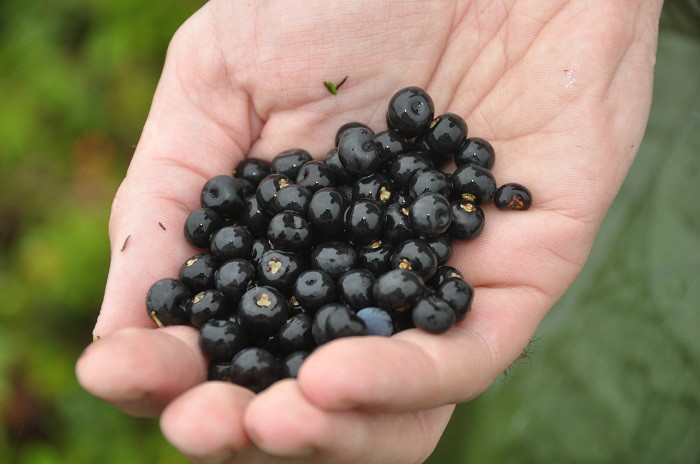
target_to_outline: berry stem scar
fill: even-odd
[[[345,76],[337,85],[332,83],[331,81],[324,81],[325,86],[331,94],[336,95],[337,95],[337,90],[339,90],[341,86],[345,83],[349,76]]]

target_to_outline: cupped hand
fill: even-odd
[[[343,2],[278,0],[245,2],[212,0],[182,26],[172,41],[146,125],[126,177],[115,198],[110,224],[112,261],[102,309],[93,334],[101,339],[88,348],[76,366],[79,380],[88,391],[137,416],[160,416],[164,436],[185,455],[197,461],[244,463],[310,462],[419,463],[433,450],[456,404],[480,394],[521,352],[543,317],[581,271],[598,229],[636,154],[648,117],[660,0],[556,0]],[[473,308],[464,321],[440,337],[412,330],[387,339],[367,338],[335,341],[312,354],[297,379],[280,382],[257,396],[239,386],[206,380],[206,361],[198,350],[196,330],[185,327],[156,328],[144,309],[145,292],[156,279],[176,276],[180,263],[197,251],[184,242],[181,226],[189,212],[198,207],[200,188],[209,177],[227,173],[245,156],[269,159],[284,149],[302,146],[319,158],[331,147],[336,129],[345,122],[358,121],[382,131],[388,98],[396,91],[411,84],[425,88],[434,99],[437,114],[449,111],[462,115],[469,123],[469,134],[491,140],[498,157],[493,171],[499,184],[517,181],[529,187],[535,200],[528,212],[502,212],[486,205],[486,228],[477,240],[456,245],[452,262],[476,289]],[[347,74],[348,81],[335,97],[323,87],[323,80],[338,81]]]

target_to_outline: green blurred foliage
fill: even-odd
[[[126,168],[148,110],[170,37],[181,23],[204,2],[197,0],[144,1],[136,0],[2,0],[0,6],[0,294],[5,295],[0,310],[0,463],[42,464],[65,463],[174,463],[185,462],[163,439],[155,421],[133,419],[82,391],[74,379],[74,362],[86,344],[100,304],[109,261],[109,245],[106,234],[110,202]],[[700,56],[700,41],[674,31],[699,31],[698,0],[668,2],[659,54],[655,98],[648,134],[636,163],[602,229],[590,261],[579,280],[548,317],[523,362],[512,369],[483,396],[459,409],[430,463],[435,464],[513,462],[700,462],[699,347],[700,303],[699,257],[700,204],[676,189],[700,184],[700,117],[700,66],[691,57]]]

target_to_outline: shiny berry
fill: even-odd
[[[392,268],[391,258],[392,258],[394,249],[392,245],[384,243],[380,241],[377,241],[365,246],[359,246],[355,249],[357,257],[356,264],[358,268],[365,269],[372,273],[376,277],[388,271]]]
[[[327,330],[327,321],[330,315],[338,311],[351,311],[348,307],[340,303],[331,303],[324,306],[318,310],[314,317],[314,322],[312,328],[312,333],[315,340],[318,345],[324,344],[331,340]]]
[[[453,113],[446,113],[434,119],[429,125],[429,130],[419,138],[419,143],[425,143],[429,149],[430,156],[440,158],[449,155],[454,154],[466,140],[467,130],[467,124],[461,116]]]
[[[271,173],[270,163],[264,160],[252,158],[249,158],[242,161],[234,170],[234,177],[246,179],[248,181],[256,188],[262,179]]]
[[[242,193],[243,188],[239,179],[224,175],[220,175],[212,178],[206,182],[201,192],[201,204],[203,208],[208,208],[213,210],[223,218],[227,218],[236,217],[242,209],[245,197]]]
[[[311,354],[306,351],[297,351],[287,356],[282,362],[282,378],[297,378],[299,370],[301,366],[306,359]]]
[[[271,174],[262,180],[259,185],[256,192],[256,197],[260,208],[269,215],[273,215],[275,211],[277,199],[277,195],[280,190],[291,184],[291,179],[281,174]]]
[[[315,232],[320,236],[331,236],[341,234],[344,230],[344,222],[345,202],[342,195],[339,190],[332,188],[325,188],[316,192],[310,200],[307,217],[313,227]]]
[[[312,160],[311,155],[305,150],[299,148],[284,151],[275,156],[271,163],[271,172],[274,174],[280,174],[290,179],[296,179],[299,171],[304,164]]]
[[[424,285],[423,280],[416,272],[406,269],[394,269],[377,278],[373,287],[373,294],[376,305],[384,309],[402,312],[411,307],[414,302],[424,294]]]
[[[263,285],[271,286],[285,293],[289,294],[292,290],[297,278],[306,268],[302,255],[297,253],[277,250],[270,250],[262,255],[259,262],[256,267],[258,282]]]
[[[184,227],[184,234],[187,241],[196,247],[204,249],[209,247],[210,236],[223,226],[223,222],[220,216],[214,210],[207,208],[201,208],[192,212],[186,219]]]
[[[466,200],[452,202],[451,207],[453,218],[452,223],[448,229],[448,233],[452,238],[466,241],[474,239],[479,236],[483,229],[484,225],[484,214],[480,207]]]
[[[371,130],[363,128],[353,128],[346,131],[339,141],[338,150],[339,157],[342,164],[346,169],[352,173],[362,175],[367,175],[377,170],[381,164],[381,159],[378,151],[373,141],[374,134]]]
[[[471,304],[473,300],[474,292],[472,287],[465,280],[453,278],[445,281],[440,286],[436,288],[436,292],[435,296],[440,298],[449,304],[456,316],[458,322],[464,319],[465,315],[471,308]]]
[[[469,201],[478,205],[488,202],[494,197],[496,190],[496,185],[494,175],[488,170],[480,166],[472,164],[467,164],[456,169],[451,178],[453,186],[453,197]]]
[[[442,265],[438,267],[438,268],[434,276],[430,279],[429,284],[432,287],[436,289],[445,282],[449,280],[458,279],[463,280],[463,276],[461,272],[457,269],[451,266]]]
[[[452,213],[449,200],[442,195],[435,193],[424,193],[410,204],[409,215],[412,230],[421,236],[426,237],[430,237],[440,235],[446,232],[450,226],[452,221]]]
[[[220,268],[215,273],[214,278],[215,288],[224,295],[231,305],[237,305],[241,297],[252,285],[255,278],[255,269],[252,263],[243,259],[233,259],[222,264]]]
[[[263,210],[260,206],[256,195],[252,195],[247,198],[240,216],[239,217],[238,222],[245,227],[246,227],[253,237],[259,237],[266,236],[268,225],[272,216],[263,211]]]
[[[267,236],[272,246],[279,250],[288,251],[298,251],[307,250],[311,248],[313,241],[313,234],[311,229],[311,225],[304,217],[297,213],[289,211],[285,211],[274,216],[269,225]]]
[[[286,211],[291,211],[305,216],[307,214],[308,206],[312,197],[312,192],[306,188],[300,185],[293,184],[284,188],[279,191],[276,198],[275,213],[280,213]]]
[[[402,269],[407,269],[412,270],[419,274],[425,280],[430,279],[435,273],[437,269],[437,256],[425,241],[420,239],[410,239],[397,246],[392,257],[392,267]]]
[[[207,322],[213,319],[224,319],[231,311],[225,300],[224,295],[220,292],[216,290],[204,290],[193,297],[187,304],[187,311],[189,315],[191,324],[196,327],[201,327]]]
[[[352,195],[353,201],[364,199],[374,200],[382,204],[387,204],[391,201],[392,195],[392,184],[383,174],[375,173],[368,176],[361,177],[354,182],[353,186]]]
[[[525,210],[529,209],[532,203],[532,197],[530,191],[525,187],[516,183],[509,183],[501,186],[496,192],[494,198],[494,203],[496,207],[502,210]]]
[[[495,152],[491,144],[482,138],[467,138],[465,141],[457,151],[454,157],[455,164],[459,167],[468,164],[475,164],[490,170],[492,169],[495,163]]]
[[[214,284],[214,276],[215,272],[218,267],[218,263],[211,254],[196,254],[183,263],[179,271],[179,279],[188,289],[191,293],[197,293],[206,289],[213,288]]]
[[[421,169],[432,168],[432,164],[421,154],[415,151],[408,151],[391,163],[388,171],[395,189],[402,190],[408,188],[415,173]]]
[[[333,172],[337,184],[342,184],[350,182],[355,178],[355,175],[347,170],[341,162],[338,153],[337,149],[331,149],[327,154],[324,160],[324,164],[329,167],[330,167]]]
[[[434,169],[425,168],[416,172],[410,182],[408,191],[411,202],[425,193],[437,193],[449,198],[451,194],[451,184],[445,173]]]
[[[181,325],[189,323],[189,317],[186,311],[186,304],[191,294],[187,288],[181,281],[169,278],[165,278],[154,283],[149,290],[146,299],[146,308],[149,315],[160,327],[172,325]]]
[[[374,276],[370,271],[363,269],[354,269],[346,272],[339,278],[337,283],[338,287],[338,292],[345,304],[355,311],[372,305],[374,302],[372,291],[375,280]]]
[[[230,381],[236,384],[249,389],[256,393],[261,392],[281,378],[280,367],[278,361],[269,351],[256,347],[252,347],[241,350],[232,360],[229,375]]]
[[[448,235],[441,235],[437,236],[431,237],[425,239],[426,242],[435,253],[437,257],[438,261],[438,266],[444,265],[450,258],[452,254],[452,249],[451,240]]]
[[[307,313],[300,313],[287,320],[282,326],[277,334],[277,338],[280,350],[285,353],[290,353],[296,351],[312,351],[317,345],[312,333],[313,321],[313,316]]]
[[[414,233],[410,221],[408,207],[404,207],[394,203],[387,207],[382,233],[383,239],[391,243],[398,244],[413,237]]]
[[[372,200],[359,200],[349,207],[345,214],[345,230],[350,240],[356,244],[367,244],[380,239],[385,215],[384,209],[380,203]]]
[[[377,307],[366,307],[357,312],[357,317],[364,321],[367,331],[367,335],[387,337],[391,336],[393,332],[393,322],[391,317],[387,311]]]
[[[407,87],[395,93],[389,103],[387,115],[387,123],[390,129],[395,129],[408,138],[417,136],[428,130],[430,124],[434,117],[434,107],[432,99],[424,90],[417,87]]]
[[[240,325],[230,320],[220,320],[211,320],[202,325],[199,335],[199,346],[203,353],[214,362],[230,362],[234,355],[246,346],[249,337],[240,326]]]
[[[347,270],[355,267],[356,258],[356,254],[352,246],[348,242],[332,241],[321,243],[313,248],[310,257],[311,268],[324,271],[334,279],[338,278]]]
[[[360,128],[369,129],[368,125],[358,122],[348,122],[350,123],[343,124],[338,130],[335,137],[335,146],[338,147],[340,140],[345,133],[349,130],[355,128]]]
[[[212,235],[210,247],[213,256],[220,261],[225,261],[230,259],[239,258],[249,259],[252,250],[253,238],[246,227],[235,225],[222,228]]]
[[[250,333],[262,336],[270,336],[276,334],[287,320],[289,315],[289,304],[285,297],[277,289],[267,286],[257,286],[251,288],[244,294],[239,303],[237,314],[241,327]]]
[[[395,130],[388,130],[375,135],[373,141],[379,153],[382,165],[387,165],[408,149],[409,145],[405,137]]]
[[[326,332],[328,341],[346,337],[359,336],[363,336],[367,334],[367,329],[363,320],[357,317],[355,313],[347,307],[343,307],[331,312],[326,319]]]
[[[439,334],[445,332],[455,324],[455,314],[451,307],[444,301],[436,297],[431,296],[422,298],[416,302],[412,309],[412,318],[416,327],[433,334]]]
[[[301,186],[305,187],[312,192],[315,192],[322,188],[335,186],[335,176],[331,168],[319,161],[309,161],[302,166],[296,178],[296,183]]]
[[[300,274],[295,283],[294,288],[294,296],[299,304],[307,311],[313,313],[326,304],[333,302],[336,298],[336,284],[329,274],[320,270],[315,269],[308,270]]]

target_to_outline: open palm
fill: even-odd
[[[660,0],[551,0],[359,2],[296,1],[240,2],[212,0],[190,19],[174,37],[146,126],[126,178],[115,199],[110,226],[112,262],[102,310],[94,332],[101,340],[90,347],[78,363],[78,378],[87,390],[137,416],[160,416],[164,434],[185,456],[208,462],[329,462],[398,463],[421,462],[434,449],[456,403],[478,396],[519,354],[546,313],[582,270],[598,228],[637,151],[648,116]],[[498,157],[493,171],[499,184],[516,181],[528,185],[534,196],[534,207],[526,213],[501,212],[486,205],[486,229],[476,241],[456,245],[452,262],[476,289],[473,309],[462,323],[440,337],[412,330],[387,339],[346,339],[329,344],[313,354],[301,370],[299,380],[279,382],[258,396],[238,386],[206,380],[206,361],[197,348],[197,331],[187,327],[154,328],[144,309],[145,292],[156,279],[175,276],[181,262],[196,252],[182,238],[182,225],[189,212],[198,207],[199,192],[206,179],[227,172],[246,155],[269,159],[281,150],[299,146],[320,158],[331,147],[336,129],[345,122],[358,121],[382,131],[389,96],[409,84],[425,88],[433,97],[437,114],[449,111],[462,115],[469,124],[469,133],[492,141]],[[321,82],[338,79],[350,77],[337,96],[328,94]]]

